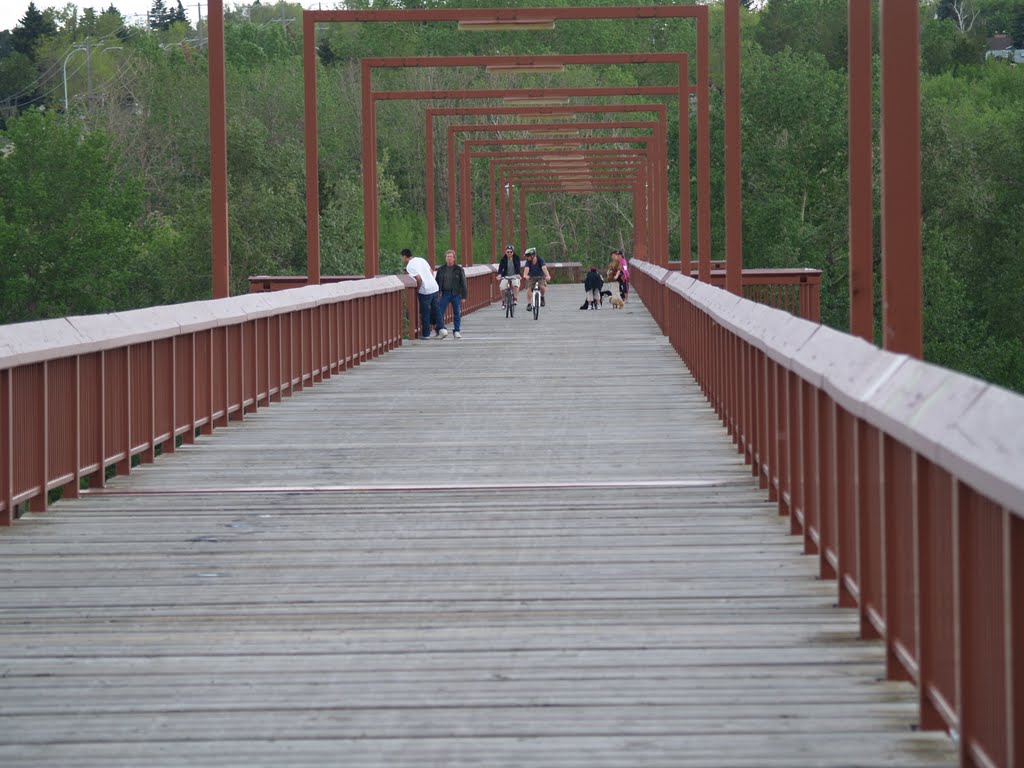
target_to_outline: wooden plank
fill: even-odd
[[[916,732],[916,694],[907,684],[885,681],[883,648],[857,639],[856,612],[835,608],[835,585],[816,580],[816,565],[760,490],[684,367],[637,302],[622,311],[580,312],[578,289],[555,286],[538,322],[489,309],[464,318],[464,339],[413,343],[258,412],[77,500],[57,502],[46,515],[29,515],[2,535],[0,610],[0,765],[459,765],[646,766],[955,765],[957,754],[944,734]]]

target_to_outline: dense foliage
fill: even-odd
[[[177,0],[156,0],[146,25],[129,27],[117,9],[28,9],[20,24],[0,36],[0,322],[190,300],[210,294],[209,151],[205,30],[190,27]],[[1024,391],[1024,330],[1017,320],[1024,298],[1024,68],[984,59],[985,38],[1002,31],[1016,40],[1024,33],[1024,0],[938,0],[922,4],[922,136],[925,334],[927,359]],[[823,270],[823,321],[841,329],[847,325],[846,0],[771,0],[743,4],[743,105],[744,260],[747,266],[809,266]],[[305,235],[301,5],[257,3],[229,11],[226,25],[231,269],[234,292],[244,292],[248,275],[305,273]],[[562,22],[551,32],[462,33],[450,24],[334,24],[318,31],[321,239],[324,274],[351,274],[363,271],[360,56],[387,56],[695,51],[696,32],[690,22]],[[379,101],[378,106],[382,270],[396,270],[400,248],[426,249],[423,113],[427,107],[480,106],[491,100]],[[550,258],[601,262],[610,244],[631,247],[632,202],[625,192],[583,196],[536,194],[528,197],[529,241]],[[412,68],[375,70],[374,89],[391,90],[665,85],[676,82],[670,65],[571,66],[563,74],[489,75],[480,68]],[[724,251],[720,66],[721,6],[712,5],[713,257]],[[490,257],[488,166],[482,161],[473,164],[473,249],[478,261]],[[438,120],[435,141],[438,250],[446,248],[448,197],[444,120]],[[393,7],[458,5],[454,0],[390,0]],[[678,146],[674,101],[668,98],[669,148]],[[678,179],[679,156],[670,148],[669,179]],[[678,253],[679,222],[671,226],[671,253]],[[462,1],[462,5],[523,5],[518,2]],[[623,95],[611,103],[650,101]],[[611,110],[595,120],[623,119]],[[65,67],[69,109],[64,112]]]

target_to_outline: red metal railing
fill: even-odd
[[[393,276],[119,313],[0,326],[0,525],[11,525],[18,505],[29,504],[34,511],[46,510],[48,493],[59,487],[67,497],[78,497],[83,478],[92,486],[104,486],[110,465],[120,474],[129,473],[134,457],[152,463],[158,451],[173,452],[178,439],[191,444],[197,432],[205,433],[399,346],[405,328],[418,334],[419,314],[413,279]],[[486,267],[471,268],[466,313],[492,302],[493,269]]]
[[[261,276],[249,276],[250,293],[264,293],[303,287],[307,284],[307,278],[303,276]],[[582,262],[546,262],[554,282],[579,282],[582,278]],[[465,268],[470,285],[470,302],[473,303],[472,284],[485,270],[492,275],[496,270],[496,265],[480,265]],[[321,284],[329,284],[365,279],[361,276],[321,276]],[[474,305],[475,310],[480,305]]]
[[[744,268],[741,273],[743,296],[754,302],[781,309],[813,322],[820,322],[820,290],[821,274],[820,270],[805,268],[776,269],[772,268]],[[710,283],[721,288],[725,287],[725,262],[711,261]],[[668,270],[679,271],[679,261],[668,263]],[[697,269],[691,270],[691,277],[697,278]]]
[[[642,262],[631,263],[635,287],[717,411],[762,486],[790,519],[793,533],[802,536],[805,553],[817,558],[821,577],[837,580],[839,605],[859,608],[862,637],[885,642],[887,677],[913,681],[919,689],[921,727],[957,733],[964,766],[1019,766],[1024,755],[1024,442],[1024,397],[960,374],[879,349],[865,341]]]

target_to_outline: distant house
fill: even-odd
[[[1002,32],[987,39],[985,59],[1007,59],[1015,63],[1024,63],[1024,48],[1014,48],[1012,37]]]

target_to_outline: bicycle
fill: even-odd
[[[542,278],[536,277],[538,278],[532,278],[532,308],[533,316],[536,321],[539,317],[539,311],[541,303],[540,280]]]
[[[515,301],[515,295],[513,289],[513,282],[511,277],[503,277],[502,279],[506,284],[504,291],[504,304],[506,311],[506,318],[510,318],[514,317]]]

